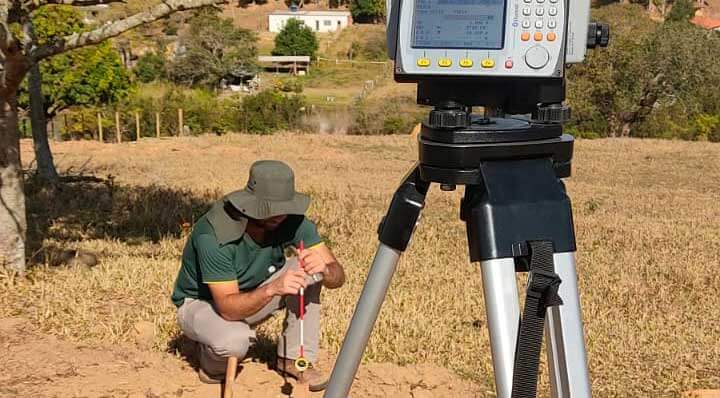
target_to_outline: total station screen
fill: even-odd
[[[412,47],[417,48],[479,49],[501,49],[503,45],[505,0],[415,0],[413,38]]]

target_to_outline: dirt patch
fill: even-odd
[[[0,319],[0,389],[0,397],[106,397],[151,398],[200,397],[205,398],[220,397],[220,387],[202,384],[187,361],[173,355],[141,350],[134,346],[115,345],[103,348],[72,343],[42,333],[32,327],[29,322],[19,318]],[[461,380],[455,375],[444,369],[428,365],[402,367],[390,364],[374,364],[362,367],[354,384],[352,395],[362,397],[384,397],[391,396],[400,398],[477,396],[482,394],[471,384]],[[237,397],[292,397],[292,384],[288,385],[282,377],[267,368],[267,364],[245,360],[234,387]],[[325,358],[320,366],[330,361]],[[322,396],[321,392],[311,396]]]

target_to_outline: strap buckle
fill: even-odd
[[[562,281],[560,277],[556,273],[538,269],[534,269],[529,272],[529,276],[527,292],[527,296],[537,299],[541,302],[542,307],[549,307],[563,304],[562,300],[558,294],[559,287]]]

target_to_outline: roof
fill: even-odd
[[[696,16],[691,19],[691,22],[694,24],[703,27],[703,28],[712,30],[716,29],[720,29],[720,19],[717,19],[709,17],[700,16]]]
[[[311,61],[310,56],[258,56],[258,61],[261,62],[304,62],[308,63]]]
[[[323,11],[289,11],[275,11],[270,13],[269,15],[282,15],[305,16],[339,16],[348,17],[352,14],[348,11],[333,11],[329,10]]]

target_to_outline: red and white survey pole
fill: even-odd
[[[298,371],[303,372],[309,367],[309,361],[304,356],[304,321],[305,311],[304,288],[301,287],[299,291],[299,320],[300,326],[299,335],[299,357],[295,361],[295,366]],[[301,270],[304,270],[304,262],[301,256],[304,251],[304,242],[300,240],[298,258],[298,263]]]

